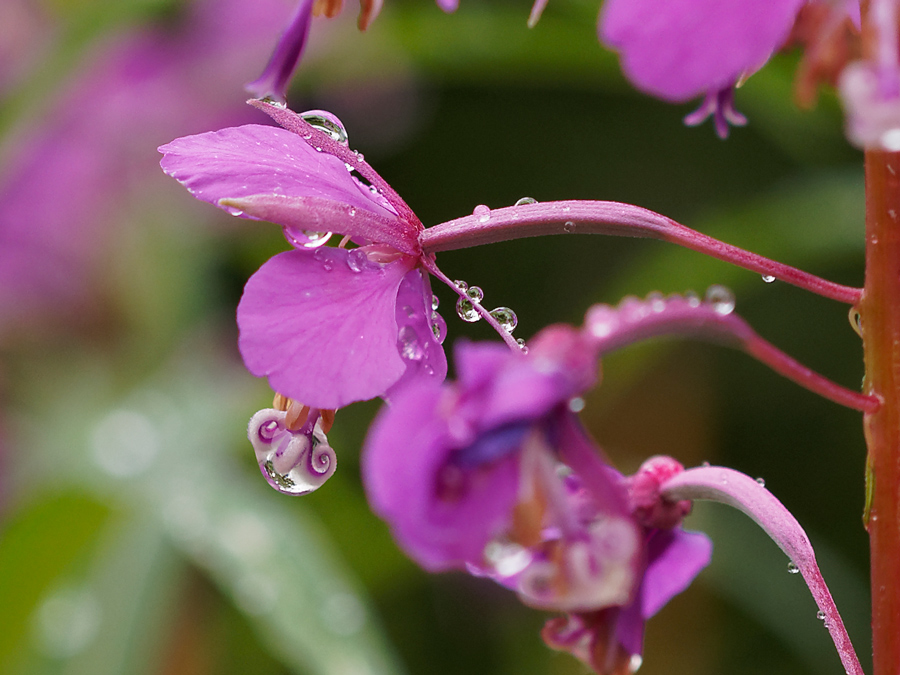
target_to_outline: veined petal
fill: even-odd
[[[180,182],[197,198],[225,209],[234,215],[243,215],[239,210],[219,203],[222,199],[235,199],[264,194],[292,197],[317,197],[364,209],[383,218],[397,220],[396,215],[365,195],[341,160],[326,153],[318,152],[297,135],[277,127],[258,125],[245,125],[180,138],[160,147],[164,156],[160,164],[165,172]]]
[[[403,253],[418,255],[422,252],[416,228],[394,217],[385,218],[367,209],[360,209],[353,205],[316,197],[300,197],[275,194],[261,194],[240,198],[220,199],[219,206],[240,210],[247,216],[302,230],[325,232],[336,232],[356,238],[387,245]]]
[[[350,251],[325,247],[312,252],[290,251],[279,254],[265,263],[248,281],[237,312],[240,333],[239,346],[247,368],[257,376],[267,376],[273,389],[288,397],[318,408],[336,409],[355,401],[366,400],[382,395],[403,375],[406,365],[398,350],[398,328],[395,315],[396,298],[401,281],[415,264],[415,259],[406,256],[386,265],[370,262],[358,248]]]
[[[701,570],[710,563],[712,552],[712,542],[704,533],[684,531],[679,528],[668,530],[656,530],[651,536],[647,546],[648,561],[641,592],[641,616],[647,620],[654,615],[673,597],[687,588]]]
[[[606,0],[601,11],[599,30],[600,40],[621,54],[623,71],[636,86],[658,97],[673,101],[684,101],[713,90],[719,90],[731,86],[745,74],[757,70],[785,40],[805,0],[639,0]]]

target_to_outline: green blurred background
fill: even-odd
[[[102,230],[77,230],[44,244],[68,249],[76,237],[93,237],[81,300],[5,321],[1,346],[0,673],[431,675],[584,673],[585,666],[544,646],[537,633],[548,615],[522,607],[509,592],[461,574],[425,575],[396,548],[385,525],[369,512],[359,480],[359,450],[377,401],[342,409],[329,439],[339,456],[339,470],[326,486],[305,498],[287,498],[266,487],[245,437],[246,420],[272,400],[268,387],[243,370],[235,344],[234,310],[247,277],[271,255],[287,247],[277,227],[230,218],[198,203],[155,168],[157,144],[218,125],[219,116],[174,119],[169,101],[122,86],[117,96],[138,97],[150,123],[124,133],[134,147],[114,160],[134,175],[125,186],[113,182],[90,201]],[[595,1],[553,0],[536,28],[527,30],[528,2],[467,0],[449,17],[427,0],[390,0],[367,34],[358,34],[352,5],[337,20],[315,20],[310,48],[288,100],[293,109],[327,108],[343,119],[352,143],[430,226],[469,213],[478,203],[501,208],[519,199],[609,199],[644,205],[709,234],[843,283],[862,284],[863,206],[861,156],[846,145],[837,101],[826,91],[814,112],[797,112],[790,99],[797,54],[781,54],[737,92],[737,105],[751,123],[720,142],[709,124],[689,130],[680,120],[692,107],[663,104],[632,91],[595,37]],[[864,447],[860,415],[817,398],[741,354],[702,344],[658,340],[606,358],[603,383],[590,397],[582,418],[621,470],[631,473],[648,455],[666,453],[691,466],[708,460],[760,477],[806,527],[864,665],[869,658],[867,542],[862,525]],[[738,311],[766,338],[814,369],[853,389],[862,377],[861,348],[842,305],[658,242],[568,236],[495,245],[439,255],[445,274],[483,288],[487,305],[513,307],[524,339],[553,322],[579,323],[589,305],[635,294],[699,291],[716,282],[734,289]],[[648,625],[642,674],[840,673],[841,666],[800,577],[788,574],[786,557],[741,515],[701,503],[685,525],[709,532],[715,543],[713,564]],[[20,71],[0,81],[1,177],[10,182],[22,169],[14,147],[71,109],[65,93],[100,61],[109,40],[149,30],[198,44],[210,36],[187,33],[184,6],[171,0],[25,0],[15,28],[0,33],[0,54]],[[215,94],[200,85],[183,93],[161,75],[157,89],[182,105],[265,123],[243,108],[242,84],[257,75],[292,6],[286,3],[233,73],[216,60],[177,60],[176,76],[216,82]],[[450,328],[446,347],[459,338],[493,339],[486,327],[456,320],[449,289],[435,288]],[[108,92],[90,101],[99,114],[111,104]],[[42,182],[49,200],[64,177]]]

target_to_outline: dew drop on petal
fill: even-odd
[[[798,566],[792,561],[791,560],[788,564],[787,569],[790,574],[796,574],[800,571]]]
[[[347,259],[347,264],[351,271],[358,273],[365,267],[367,260],[365,252],[360,249],[354,249],[349,252]]]
[[[536,199],[529,197],[524,197],[517,200],[514,205],[516,206],[520,206],[538,203]]]
[[[490,315],[494,318],[507,333],[512,333],[517,325],[517,317],[515,313],[512,309],[505,307],[499,307],[490,311]]]
[[[434,311],[433,310],[431,317],[431,328],[435,338],[439,344],[443,344],[447,334],[447,326],[446,322],[441,315]]]
[[[337,117],[325,111],[317,110],[311,110],[300,114],[300,117],[314,128],[324,133],[334,140],[346,146],[349,142],[347,133],[343,125]]]
[[[327,273],[333,269],[333,261],[324,249],[317,249],[313,255],[315,259],[321,262],[323,268]]]
[[[706,303],[710,304],[715,312],[723,316],[729,315],[735,309],[735,297],[731,290],[721,285],[712,285],[707,290],[704,298]]]
[[[398,339],[398,349],[402,358],[408,361],[420,361],[424,356],[424,351],[414,327],[406,325],[402,327],[399,332]]]
[[[776,277],[772,275],[762,275],[762,280],[766,283],[773,283],[776,279]]]
[[[490,219],[491,215],[490,208],[487,206],[482,204],[476,206],[473,211],[473,215],[478,217],[480,223],[487,223]]]
[[[432,297],[431,306],[432,310],[436,311],[439,307],[440,303],[439,298],[435,295],[433,293]]]

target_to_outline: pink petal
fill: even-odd
[[[599,30],[600,38],[606,45],[620,53],[625,74],[638,87],[663,99],[681,101],[733,85],[742,75],[757,70],[785,40],[799,10],[806,0],[607,0],[602,8]]]
[[[165,155],[160,163],[165,172],[180,182],[198,199],[220,206],[221,199],[235,199],[264,194],[298,197],[317,197],[354,206],[385,218],[396,220],[397,216],[366,196],[355,181],[342,161],[326,153],[318,152],[295,134],[280,128],[260,125],[244,125],[180,138],[158,148]],[[221,206],[234,215],[242,215],[237,208]]]
[[[709,564],[712,552],[712,542],[704,533],[690,532],[676,528],[671,530],[658,530],[652,534],[648,546],[648,563],[644,578],[641,594],[641,614],[645,620],[655,615],[673,597],[687,588],[701,570]]]
[[[416,263],[410,256],[385,265],[369,262],[358,248],[350,251],[325,247],[312,252],[290,251],[279,254],[268,261],[248,281],[237,311],[240,333],[239,346],[248,369],[257,376],[266,376],[275,391],[308,405],[328,409],[340,408],[350,403],[383,395],[405,372],[406,365],[398,349],[398,329],[395,312],[398,289],[404,276]]]

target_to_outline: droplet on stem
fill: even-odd
[[[514,205],[517,206],[521,206],[526,205],[538,203],[536,202],[538,201],[530,197],[524,197],[517,200]]]
[[[327,111],[317,110],[311,110],[300,114],[300,117],[314,128],[326,134],[335,141],[339,142],[345,146],[349,144],[348,135],[343,125],[337,117]]]
[[[512,309],[505,307],[499,307],[490,311],[490,315],[494,318],[507,333],[512,333],[517,325],[517,317],[515,313]]]

